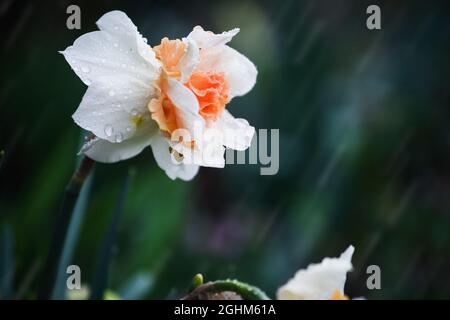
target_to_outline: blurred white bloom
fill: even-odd
[[[255,85],[257,73],[256,67],[247,58],[225,44],[240,30],[236,29],[220,34],[208,32],[197,26],[186,38],[174,40],[163,39],[160,45],[153,48],[149,46],[130,19],[121,11],[112,11],[102,16],[96,23],[100,30],[83,35],[62,53],[74,71],[88,87],[79,107],[73,116],[74,121],[81,127],[93,133],[95,137],[88,141],[81,151],[98,162],[115,162],[135,156],[147,146],[151,146],[157,163],[171,179],[190,180],[197,174],[199,166],[224,167],[224,146],[242,151],[249,147],[254,131],[245,119],[235,119],[224,107],[234,97],[246,94]]]
[[[278,290],[277,295],[277,299],[282,300],[327,300],[331,299],[338,300],[348,299],[344,294],[344,288],[346,280],[346,273],[352,270],[352,265],[351,260],[354,250],[354,246],[349,246],[343,254],[338,258],[324,258],[320,264],[310,264],[306,269],[302,269],[297,272],[294,277]]]

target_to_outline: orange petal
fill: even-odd
[[[349,298],[339,290],[338,289],[334,291],[330,298],[330,300],[349,300]]]

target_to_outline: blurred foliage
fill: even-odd
[[[258,82],[253,91],[244,97],[234,99],[229,106],[234,115],[244,117],[257,128],[280,128],[280,172],[274,176],[259,176],[259,165],[231,165],[222,170],[203,168],[193,182],[172,181],[156,166],[150,148],[134,159],[122,163],[97,166],[72,263],[81,266],[83,283],[92,283],[100,244],[110,222],[125,175],[131,167],[137,172],[130,183],[120,220],[108,278],[109,288],[124,298],[176,298],[186,294],[193,276],[200,271],[209,279],[236,278],[260,287],[271,296],[299,268],[328,256],[336,256],[351,243],[355,246],[354,272],[350,274],[347,289],[348,295],[372,298],[448,298],[450,294],[448,270],[450,266],[450,120],[448,83],[450,42],[449,4],[443,1],[378,1],[382,10],[382,31],[368,31],[365,26],[367,2],[354,0],[338,3],[330,0],[276,1],[271,0],[167,1],[56,1],[52,2],[4,1],[0,13],[1,31],[0,148],[4,153],[0,160],[1,271],[1,297],[35,298],[51,237],[53,224],[67,183],[75,166],[79,129],[70,118],[86,89],[59,53],[83,33],[95,30],[95,21],[108,10],[124,10],[154,46],[164,35],[172,38],[185,36],[196,24],[217,32],[239,26],[242,30],[230,44],[255,62],[259,71]],[[78,3],[82,11],[82,31],[65,29],[67,5]],[[382,290],[366,290],[366,267],[371,264],[380,265],[382,272]]]

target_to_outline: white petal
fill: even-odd
[[[239,28],[235,28],[229,31],[226,31],[220,34],[215,34],[210,31],[206,31],[200,26],[196,26],[186,38],[194,40],[197,44],[199,48],[204,49],[225,44],[231,40],[239,31]]]
[[[179,66],[181,73],[181,77],[180,81],[183,83],[187,82],[194,69],[196,68],[200,60],[200,52],[198,47],[195,41],[188,39],[183,39],[187,44],[187,48],[185,53],[179,64]]]
[[[94,133],[99,138],[113,142],[125,140],[131,137],[139,130],[154,128],[155,124],[151,117],[147,107],[148,102],[154,93],[154,88],[131,77],[123,75],[117,75],[115,76],[92,84],[86,92],[78,108],[72,117],[79,126]]]
[[[247,120],[240,118],[235,118],[227,111],[229,110],[224,110],[221,114],[219,118],[210,125],[216,128],[221,131],[223,136],[222,140],[222,144],[226,147],[232,149],[242,151],[247,149],[251,144],[252,139],[256,129],[252,126],[250,126]]]
[[[205,167],[223,168],[225,165],[225,158],[224,160],[225,149],[221,141],[222,137],[221,134],[214,136],[215,133],[207,129],[204,134],[199,140],[196,136],[196,145],[194,149],[175,141],[169,141],[171,147],[179,153],[183,155],[183,160],[181,161],[185,164],[193,164]]]
[[[338,290],[343,294],[347,271],[348,272],[352,270],[352,265],[351,260],[354,250],[354,246],[349,246],[345,252],[338,258],[326,258],[319,264],[310,264],[306,270],[299,270],[292,279],[278,290],[277,294],[277,298],[281,300],[317,300],[330,299],[333,293]]]
[[[199,111],[199,107],[197,99],[193,93],[186,87],[178,81],[171,78],[167,79],[168,86],[167,90],[167,94],[170,99],[175,106],[177,110],[177,115],[182,122],[184,128],[187,129],[193,136],[196,126],[203,129],[204,123],[204,119],[200,116]]]
[[[118,11],[114,11],[106,14],[98,20],[97,24],[102,31],[96,31],[85,34],[76,39],[73,45],[69,47],[62,53],[74,71],[82,80],[87,85],[121,74],[128,75],[146,83],[150,83],[159,77],[159,65],[150,46],[146,44],[131,21],[124,13]],[[147,56],[143,57],[138,51],[148,52]]]
[[[197,164],[205,167],[209,167],[222,168],[225,166],[225,161],[224,157],[225,153],[225,148],[220,140],[212,139],[207,141],[204,141],[201,148],[197,153],[201,153],[201,157],[198,157]]]
[[[149,63],[154,66],[159,67],[159,64],[155,57],[155,53],[147,43],[147,40],[139,33],[137,28],[130,19],[124,12],[115,10],[104,14],[97,22],[99,29],[115,36],[120,39],[124,39],[124,42],[131,43],[129,44],[134,45],[138,53]]]
[[[165,138],[158,134],[153,139],[151,145],[154,156],[157,163],[160,168],[163,169],[170,179],[174,180],[177,178],[187,181],[193,179],[198,172],[200,166],[193,164],[176,163],[173,159],[170,153],[169,148],[169,141]]]
[[[100,162],[109,163],[117,162],[123,160],[128,159],[138,154],[146,147],[151,144],[152,134],[141,134],[120,143],[114,143],[104,140],[100,139],[91,146],[84,153],[89,157],[96,161]]]
[[[225,45],[217,46],[201,51],[200,62],[196,70],[203,72],[222,72],[224,73],[229,85],[229,97],[231,98],[244,95],[252,89],[256,82],[257,72],[256,66],[247,58],[237,51]]]

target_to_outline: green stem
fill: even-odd
[[[270,298],[260,289],[254,286],[235,280],[228,279],[226,280],[218,280],[213,282],[209,282],[198,286],[191,292],[187,296],[182,299],[187,300],[196,300],[214,293],[232,292],[238,294],[242,299],[247,300],[269,300]]]
[[[95,161],[84,155],[70,180],[66,188],[61,208],[55,226],[51,244],[42,275],[42,282],[39,294],[39,299],[49,299],[50,297],[56,276],[58,262],[61,255],[65,237],[73,211],[75,205],[81,189],[86,179],[94,166]]]
[[[254,286],[241,282],[237,280],[232,280],[229,279],[225,280],[218,280],[213,282],[214,287],[219,291],[230,291],[234,292],[238,294],[245,300],[269,300],[269,297],[260,289]]]

